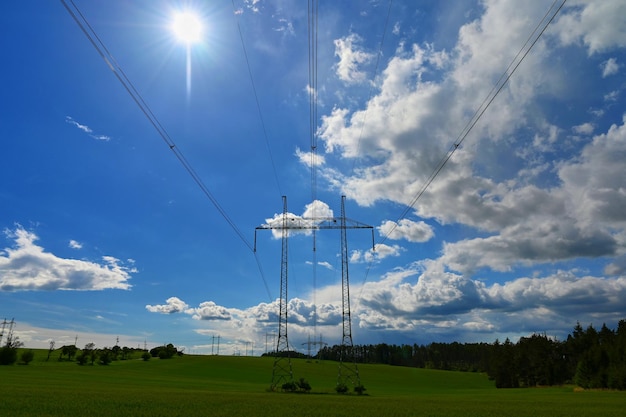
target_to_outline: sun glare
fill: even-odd
[[[199,16],[192,12],[187,11],[183,12],[180,12],[175,15],[171,27],[172,31],[178,40],[189,45],[200,41],[203,33],[203,26]]]

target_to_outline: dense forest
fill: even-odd
[[[357,363],[374,363],[446,370],[484,372],[495,381],[497,387],[502,388],[529,387],[556,385],[572,383],[584,388],[602,388],[626,390],[626,320],[620,320],[616,329],[612,330],[603,324],[599,331],[591,325],[585,329],[578,322],[571,334],[563,342],[542,334],[535,334],[529,337],[522,337],[516,344],[507,339],[503,343],[497,340],[493,343],[432,343],[428,345],[392,345],[384,344],[370,345],[355,345],[352,350]],[[330,347],[324,347],[318,353],[317,358],[325,360],[340,360],[342,353],[342,346],[337,345]],[[349,352],[343,352],[346,358]]]

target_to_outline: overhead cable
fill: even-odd
[[[563,0],[557,7],[558,0],[554,1],[546,13],[528,37],[523,45],[490,91],[459,134],[447,152],[442,158],[426,181],[402,212],[390,230],[387,231],[379,243],[380,244],[384,243],[398,226],[399,222],[406,217],[411,210],[413,210],[418,201],[426,191],[464,141],[486,111],[506,85],[515,72],[552,22],[556,17],[565,4],[567,0]],[[371,266],[371,261],[365,276],[364,285]],[[364,284],[361,289],[362,294]]]
[[[237,27],[249,75],[252,87],[256,105],[260,120],[265,141],[271,164],[279,195],[283,196],[281,189],[280,183],[269,140],[260,104],[256,87],[252,73],[251,67],[240,24],[238,18],[236,18]],[[233,10],[234,15],[237,16],[237,12],[234,0],[232,0]]]
[[[244,244],[254,255],[266,289],[271,300],[272,298],[256,254],[254,253],[253,246],[230,217],[199,176],[180,150],[154,114],[141,95],[116,61],[75,3],[71,0],[70,1],[72,7],[64,0],[60,0],[63,5],[93,46],[140,109],[144,115],[195,182],[239,238]]]
[[[374,70],[373,81],[370,86],[369,95],[367,101],[368,103],[371,99],[375,86],[375,80],[378,74],[378,70],[383,47],[388,27],[389,20],[393,2],[393,0],[389,0],[386,18],[385,20],[383,32],[379,46]],[[366,123],[367,115],[369,107],[368,105],[363,113],[363,118],[361,122],[361,127],[357,141],[355,155],[358,155],[361,141]],[[354,172],[357,159],[355,158],[353,162],[352,168],[352,172]]]
[[[317,156],[317,115],[318,99],[317,101],[318,87],[317,81],[318,61],[317,55],[318,47],[318,0],[308,0],[307,16],[308,20],[308,66],[309,100],[309,125],[310,147],[311,189],[311,201],[313,205],[313,217],[317,217],[316,209],[317,191],[317,165],[318,161]],[[312,257],[313,298],[314,336],[317,330],[317,303],[316,299],[317,275],[317,239],[316,230],[312,229],[313,250]]]

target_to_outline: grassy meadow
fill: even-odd
[[[496,389],[484,374],[430,370],[379,365],[358,365],[367,396],[339,395],[334,392],[338,367],[334,361],[310,362],[303,360],[292,360],[294,378],[304,377],[313,388],[310,394],[291,394],[268,392],[274,359],[255,357],[201,356],[188,355],[167,360],[153,359],[147,362],[137,359],[114,362],[107,366],[82,366],[69,362],[58,362],[56,354],[46,363],[47,351],[35,351],[35,360],[28,365],[0,366],[0,416],[20,417],[25,416],[113,416],[117,417],[166,416],[292,416],[296,417],[365,416],[533,416],[626,416],[626,393],[610,391],[580,391],[571,386],[529,389]]]

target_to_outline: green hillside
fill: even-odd
[[[308,362],[304,360],[292,360],[294,377],[307,379],[312,387],[310,394],[290,394],[267,392],[271,379],[273,359],[256,357],[186,356],[165,360],[153,359],[147,362],[137,359],[114,362],[107,366],[80,366],[71,362],[58,362],[55,357],[45,363],[46,351],[37,351],[34,361],[28,365],[0,366],[0,415],[17,417],[24,416],[294,416],[539,416],[585,416],[589,415],[622,416],[626,398],[622,392],[596,391],[577,392],[570,387],[533,389],[497,390],[484,374],[430,370],[382,365],[359,365],[362,383],[367,389],[365,396],[339,395],[334,392],[338,369],[336,361]]]

